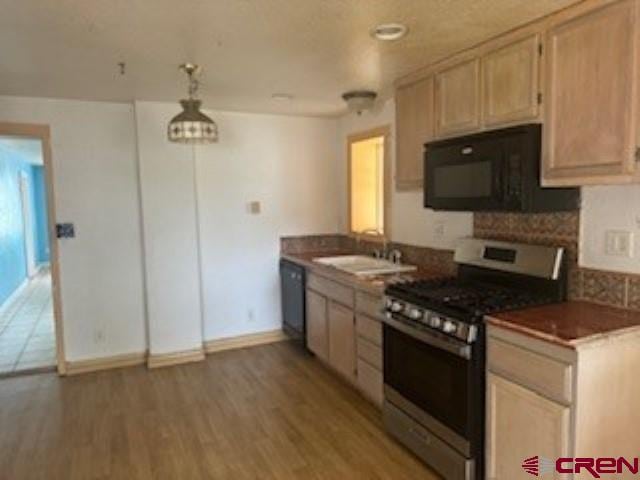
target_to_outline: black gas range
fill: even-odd
[[[386,429],[448,480],[480,480],[484,478],[485,337],[484,317],[488,314],[561,301],[565,298],[566,275],[563,259],[563,249],[466,238],[460,243],[454,256],[459,268],[457,277],[434,280],[423,280],[390,285],[385,292],[384,345],[384,373],[385,393],[384,416]]]

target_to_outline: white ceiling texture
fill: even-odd
[[[187,60],[204,66],[201,95],[207,107],[216,109],[312,115],[336,115],[346,110],[340,96],[345,90],[367,88],[388,96],[394,80],[446,55],[569,5],[574,0],[174,0],[0,0],[0,95],[13,95],[115,101],[148,100],[175,101],[186,93],[186,80],[176,67]],[[409,35],[395,42],[382,42],[371,37],[370,30],[379,23],[400,22],[409,26]],[[294,95],[292,100],[272,99],[274,92]],[[126,62],[126,74],[120,75],[118,62]]]

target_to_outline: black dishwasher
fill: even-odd
[[[298,340],[304,345],[306,344],[305,331],[306,333],[305,310],[305,269],[297,264],[281,259],[280,264],[281,290],[283,322],[283,330],[291,337]]]

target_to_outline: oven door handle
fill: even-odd
[[[400,321],[385,316],[383,318],[383,322],[391,327],[404,333],[422,342],[469,360],[471,357],[471,345],[463,344],[452,339],[444,338],[431,334],[429,332],[416,329]]]

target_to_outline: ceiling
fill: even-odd
[[[0,18],[0,95],[14,95],[112,101],[150,100],[174,101],[185,94],[186,81],[176,66],[188,60],[204,66],[201,95],[207,107],[228,110],[318,115],[337,115],[345,110],[340,94],[349,89],[369,88],[388,96],[393,80],[444,56],[571,4],[574,0],[168,0],[2,0],[2,14]],[[373,39],[368,33],[377,23],[400,22],[409,26],[409,34],[399,41],[388,43]],[[294,95],[293,101],[272,99],[274,92]],[[119,74],[118,62],[126,62],[126,74]]]
[[[21,160],[34,165],[43,165],[43,161],[41,141],[38,139],[33,139],[17,137],[0,136],[0,151],[3,150],[8,151],[18,156]]]

